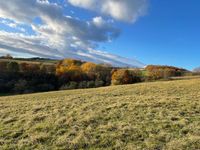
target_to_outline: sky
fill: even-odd
[[[157,0],[26,0],[7,0],[5,1],[0,1],[0,55],[10,54],[20,57],[31,57],[35,56],[59,59],[68,57],[101,63],[103,62],[112,64],[116,66],[136,66],[141,67],[148,64],[171,65],[192,70],[194,68],[200,66],[199,60],[200,54],[200,0],[169,0],[165,1]]]

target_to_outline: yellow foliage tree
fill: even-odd
[[[82,71],[86,73],[95,73],[97,68],[97,65],[93,63],[89,62],[85,63],[81,66]]]
[[[115,71],[114,71],[112,75],[112,83],[113,85],[128,84],[132,83],[132,77],[129,71],[129,70],[120,69]]]
[[[80,71],[81,69],[80,67],[82,63],[81,61],[72,59],[65,59],[61,61],[60,61],[57,66],[56,69],[56,73],[57,75],[61,75],[69,71],[78,70]]]
[[[58,63],[58,64],[56,68],[56,75],[61,76],[62,76],[68,80],[71,81],[81,81],[83,77],[83,74],[80,66],[82,63],[81,61],[70,59],[66,59]]]

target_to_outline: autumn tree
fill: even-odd
[[[113,72],[112,77],[112,85],[116,85],[127,84],[131,84],[132,82],[132,77],[129,71],[130,70],[118,69],[120,70],[115,70],[117,71]]]
[[[90,80],[95,80],[96,77],[98,73],[98,68],[96,64],[89,62],[82,64],[81,68],[83,72],[87,74],[87,75]]]
[[[20,63],[19,66],[20,72],[26,72],[28,69],[28,64],[26,63]]]
[[[40,71],[40,65],[39,64],[29,63],[21,63],[19,64],[20,72],[33,73],[39,73]]]
[[[90,73],[96,73],[97,67],[97,65],[93,63],[89,62],[82,64],[81,68],[83,72]]]
[[[58,63],[58,66],[68,67],[73,66],[81,66],[83,62],[79,60],[71,59],[65,59],[63,60]]]
[[[33,72],[36,73],[40,71],[40,67],[39,64],[35,64],[31,63],[28,65],[28,68],[29,72]]]
[[[78,60],[70,59],[65,59],[61,61],[57,64],[56,71],[56,73],[58,76],[61,75],[77,66],[79,66],[80,70],[81,70],[80,66],[82,65],[82,62]]]
[[[105,84],[106,85],[110,85],[111,83],[111,79],[112,73],[111,75],[112,67],[107,67],[100,65],[98,65],[97,68],[97,72],[98,72],[97,76],[97,80],[102,80]]]
[[[59,62],[56,68],[56,75],[59,76],[61,82],[64,83],[68,82],[73,81],[79,82],[83,80],[85,76],[83,72],[82,71],[81,66],[82,62],[77,60],[67,59],[64,60]]]
[[[166,79],[173,76],[180,76],[186,72],[188,72],[188,71],[184,69],[171,66],[164,66],[152,65],[148,65],[145,69],[148,73],[149,78],[154,80],[161,79],[165,78]]]

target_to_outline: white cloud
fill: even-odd
[[[93,18],[93,23],[97,26],[101,26],[105,25],[105,22],[102,17],[97,17]]]
[[[108,15],[118,20],[120,20],[130,22],[134,22],[139,18],[137,17],[143,16],[146,12],[148,0],[68,0],[69,3],[75,6],[80,7],[91,10],[99,12],[103,14]]]
[[[107,62],[117,66],[122,65],[129,65],[124,62],[122,58],[117,56],[94,50],[98,47],[98,42],[104,42],[111,41],[120,35],[120,30],[114,26],[110,21],[105,20],[101,17],[96,17],[88,21],[84,21],[79,19],[64,15],[62,6],[55,3],[51,3],[47,0],[8,0],[6,1],[0,1],[0,18],[8,19],[12,21],[15,25],[6,24],[13,28],[17,27],[21,29],[22,33],[13,33],[2,31],[0,31],[0,51],[10,51],[14,53],[24,53],[33,55],[43,57],[59,58],[70,57],[78,59],[82,59],[86,61],[90,60],[98,63]],[[19,25],[23,25],[29,26],[34,34],[29,34],[25,33],[26,30]],[[43,24],[36,24],[34,21],[35,18],[40,18]],[[88,4],[90,1],[88,0]]]

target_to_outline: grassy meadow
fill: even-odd
[[[58,60],[51,60],[45,59],[47,60],[43,59],[45,60],[34,60],[30,59],[26,58],[28,59],[24,59],[18,58],[20,59],[15,58],[11,59],[4,59],[0,58],[0,62],[16,62],[20,64],[22,63],[35,64],[42,64],[40,63],[47,65],[56,65],[58,62]]]
[[[74,90],[15,96],[0,97],[0,149],[39,149],[43,150],[54,149],[89,149],[93,150],[104,149],[147,150],[196,150],[200,149],[200,79],[191,79],[185,80],[145,83],[137,84],[133,85],[115,86],[93,89]]]

